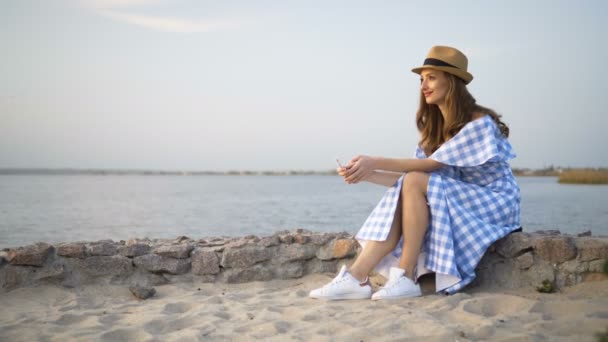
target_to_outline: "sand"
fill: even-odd
[[[448,296],[432,294],[421,297],[388,301],[357,300],[353,301],[321,301],[308,298],[308,291],[329,281],[332,276],[316,274],[299,279],[236,284],[181,283],[157,286],[157,295],[145,301],[135,299],[125,285],[92,285],[71,289],[48,285],[14,290],[0,295],[0,340],[5,341],[213,341],[242,341],[255,340],[278,341],[461,341],[476,340],[511,341],[596,341],[596,333],[605,332],[608,327],[608,281],[583,283],[554,294],[542,294],[529,290],[505,291],[471,290]]]

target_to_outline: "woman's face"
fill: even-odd
[[[445,100],[449,85],[448,79],[445,73],[442,71],[431,69],[423,69],[421,73],[421,91],[425,99],[427,104],[434,104],[440,106],[445,104]]]

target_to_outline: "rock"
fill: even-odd
[[[280,241],[278,236],[272,235],[274,236],[270,236],[261,238],[258,244],[259,245],[263,247],[269,247],[276,246],[280,244]]]
[[[321,234],[316,234],[311,236],[311,242],[313,245],[320,246],[324,245],[336,237],[332,234],[327,233],[323,233]]]
[[[227,248],[239,248],[243,247],[249,243],[249,242],[247,239],[243,238],[238,238],[230,241],[224,246]]]
[[[11,290],[19,287],[35,285],[42,281],[45,282],[55,282],[59,283],[64,276],[64,266],[58,263],[53,263],[44,267],[30,266],[20,266],[8,265],[0,270],[0,285],[3,290]]]
[[[350,257],[355,255],[359,246],[357,241],[353,239],[336,239],[330,243],[318,249],[316,255],[318,259],[323,260],[339,259],[344,258]]]
[[[265,281],[273,279],[273,273],[270,269],[266,268],[261,265],[255,265],[255,266],[248,268],[243,269],[237,268],[226,269],[223,273],[223,278],[226,283],[241,283],[255,281]]]
[[[186,236],[179,236],[174,240],[174,244],[175,243],[179,244],[185,241],[192,241],[192,239]]]
[[[271,251],[269,249],[252,246],[248,246],[243,248],[226,248],[223,253],[221,262],[221,266],[228,268],[232,267],[237,268],[246,268],[252,266],[257,263],[263,261],[270,259],[272,255]]]
[[[600,259],[608,259],[608,239],[597,238],[587,237],[583,237],[575,240],[575,245],[578,250],[578,260],[583,261],[588,261]]]
[[[521,269],[526,269],[530,268],[533,264],[534,263],[534,259],[532,253],[533,252],[527,252],[515,258],[515,264]]]
[[[39,267],[43,266],[50,254],[54,252],[54,247],[46,243],[40,242],[35,244],[22,247],[18,247],[17,249],[10,249],[7,253],[7,261],[12,265],[22,265],[35,266]]]
[[[113,242],[109,241],[101,241],[95,242],[90,244],[87,248],[87,253],[92,256],[112,256],[118,254],[118,248]]]
[[[132,262],[138,267],[140,267],[150,272],[161,273],[182,274],[186,273],[190,270],[191,266],[191,259],[179,259],[169,258],[154,254],[146,254],[146,255],[135,257]]]
[[[216,274],[220,272],[220,261],[217,255],[214,251],[206,250],[202,248],[197,248],[191,253],[192,265],[192,270],[193,274],[198,275]]]
[[[84,258],[88,255],[86,254],[87,250],[85,244],[81,243],[71,243],[67,244],[60,244],[57,248],[57,255],[65,257],[76,258]]]
[[[604,271],[604,264],[606,263],[606,259],[602,259],[600,260],[594,260],[589,262],[588,270],[589,272],[598,273],[603,273]]]
[[[539,230],[534,232],[536,235],[549,236],[557,236],[561,235],[561,232],[558,230]]]
[[[552,263],[561,263],[572,259],[577,256],[577,250],[572,238],[564,236],[544,236],[539,238],[535,238],[533,242],[533,248],[535,252],[539,257]]]
[[[153,254],[154,253],[161,256],[180,259],[184,259],[189,257],[191,252],[194,248],[194,246],[189,244],[181,244],[179,245],[159,246],[153,250]]]
[[[126,283],[130,284],[132,286],[140,286],[149,287],[163,285],[167,284],[170,282],[164,275],[155,273],[151,273],[144,270],[136,270],[131,276],[126,279]]]
[[[311,240],[310,236],[298,234],[296,235],[294,235],[293,240],[295,243],[301,244],[305,244],[311,241]]]
[[[295,232],[298,234],[304,234],[309,235],[313,234],[313,232],[309,230],[301,228],[297,228]]]
[[[279,279],[283,279],[298,278],[304,276],[304,264],[301,262],[290,262],[292,263],[287,263],[281,265],[275,269],[275,273]]]
[[[139,299],[144,300],[145,300],[155,295],[156,291],[153,287],[137,286],[138,285],[129,287],[129,289],[133,295]]]
[[[335,274],[338,269],[337,264],[338,266],[338,260],[321,260],[314,258],[307,261],[305,265],[304,274],[328,273]]]
[[[294,238],[293,235],[289,234],[278,235],[280,242],[286,244],[290,244],[294,242]]]
[[[516,233],[512,233],[501,239],[494,244],[497,253],[506,258],[511,258],[517,256],[526,252],[527,251],[532,249],[532,241],[529,233],[517,232]]]
[[[80,272],[96,277],[99,276],[104,276],[124,274],[129,274],[133,271],[133,267],[131,259],[118,255],[113,256],[94,256],[83,259],[79,259],[76,264]],[[65,258],[66,262],[70,260]]]
[[[149,245],[144,243],[132,243],[122,247],[119,250],[121,255],[128,257],[136,257],[141,256],[147,254],[150,250],[151,249]]]
[[[589,269],[589,263],[587,262],[580,262],[577,260],[571,260],[565,262],[560,265],[559,266],[559,270],[569,274],[572,273],[583,273],[588,271]]]
[[[273,259],[273,263],[278,264],[301,260],[305,260],[309,259],[314,258],[316,252],[316,248],[312,245],[292,244],[282,244],[278,247],[277,254],[277,258]]]

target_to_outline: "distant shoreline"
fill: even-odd
[[[0,168],[0,175],[105,175],[114,175],[169,176],[291,176],[314,175],[337,175],[336,170],[327,170],[323,171],[315,170],[268,170],[264,171],[242,170],[212,171],[161,170],[114,169],[88,169],[66,168]],[[570,170],[584,170],[584,168],[567,168],[552,167],[540,169],[513,168],[513,172],[515,176],[558,177],[562,172]],[[606,170],[604,167],[596,170]]]
[[[320,171],[306,170],[269,171],[234,170],[222,171],[191,171],[169,170],[129,170],[107,169],[43,169],[16,168],[12,169],[0,169],[0,175],[130,175],[171,176],[207,176],[211,175],[226,176],[285,176],[308,175],[338,175],[335,170]]]

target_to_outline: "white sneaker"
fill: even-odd
[[[389,279],[385,285],[382,288],[372,295],[371,299],[374,300],[391,299],[422,296],[420,285],[416,284],[409,278],[404,275],[405,270],[397,267],[392,267],[390,270]]]
[[[346,270],[346,266],[343,265],[339,273],[331,282],[320,288],[310,291],[309,297],[319,299],[332,300],[355,299],[370,299],[372,290],[371,286],[367,280],[363,283],[361,283],[348,272]]]

